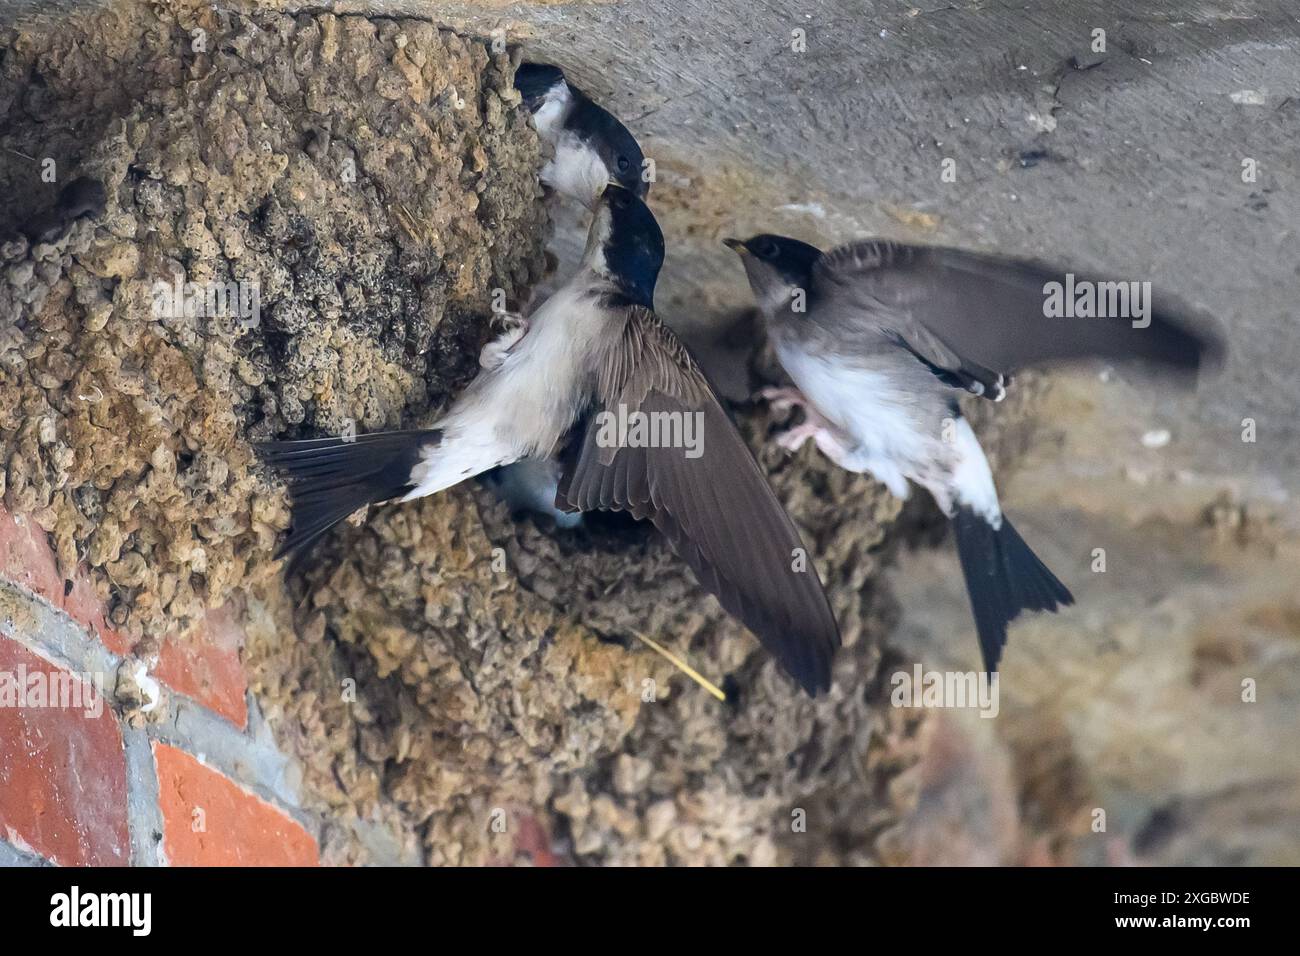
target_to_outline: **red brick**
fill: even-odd
[[[236,619],[236,611],[229,605],[209,612],[204,622],[184,639],[169,638],[163,643],[155,676],[174,689],[191,697],[223,716],[242,730],[247,724],[246,690],[247,684],[240,656],[244,641],[244,634]]]
[[[86,573],[84,564],[78,571],[71,590],[63,600],[63,608],[72,618],[98,637],[102,644],[114,653],[123,656],[129,654],[132,646],[131,641],[107,623],[104,604]]]
[[[0,574],[69,614],[73,619],[96,635],[113,654],[125,655],[130,649],[130,641],[107,623],[102,602],[83,569],[79,569],[71,591],[65,596],[64,583],[46,533],[32,518],[23,516],[16,517],[0,506]]]
[[[56,606],[63,607],[63,579],[58,571],[56,561],[45,532],[30,518],[16,518],[0,507],[0,574],[33,593],[40,595]]]
[[[318,864],[318,849],[314,839],[301,825],[275,807],[180,750],[158,742],[153,746],[160,789],[160,804],[164,821],[164,851],[172,866],[302,866]]]
[[[0,836],[62,865],[125,865],[129,863],[126,766],[121,731],[111,710],[101,696],[99,716],[90,716],[84,707],[28,707],[0,706]],[[0,636],[0,670],[17,677],[25,666],[25,673],[63,674],[62,669],[30,652],[16,641]]]
[[[516,852],[526,855],[535,867],[557,867],[562,865],[562,861],[552,852],[550,837],[545,827],[535,815],[529,813],[520,815],[517,819],[517,831],[515,845]]]

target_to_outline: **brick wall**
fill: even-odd
[[[245,865],[312,864],[318,861],[318,822],[300,807],[297,766],[277,751],[248,694],[240,659],[242,639],[237,605],[211,611],[197,633],[166,640],[155,662],[133,659],[127,641],[106,621],[102,603],[87,579],[63,580],[44,531],[30,519],[0,510],[0,865]]]

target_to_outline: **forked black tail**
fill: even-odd
[[[291,524],[288,535],[275,554],[275,558],[302,551],[335,524],[366,504],[382,502],[412,491],[411,474],[424,449],[438,443],[442,434],[437,430],[389,431],[346,438],[266,442],[255,446],[260,455],[285,478],[290,492]]]
[[[1023,610],[1052,611],[1075,603],[1072,594],[1028,547],[1005,516],[997,530],[969,508],[961,507],[952,518],[958,552],[975,620],[985,668],[989,672],[996,671],[1007,636],[1007,625]]]

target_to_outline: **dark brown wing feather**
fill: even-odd
[[[1193,316],[1172,300],[1153,292],[1149,327],[1135,328],[1130,318],[1087,318],[1049,317],[1044,314],[1045,285],[1050,282],[1066,283],[1066,271],[1034,262],[940,247],[907,245],[881,240],[866,240],[831,251],[816,264],[813,289],[836,310],[851,309],[896,332],[921,356],[941,368],[982,379],[988,370],[1005,375],[1027,366],[1099,357],[1116,360],[1137,359],[1188,373],[1220,360],[1223,346],[1211,322],[1205,316]],[[1104,282],[1096,277],[1075,274],[1075,281]]]
[[[806,690],[814,694],[829,687],[833,653],[841,641],[833,614],[801,537],[692,358],[676,338],[649,310],[632,308],[623,340],[601,375],[594,412],[605,411],[699,413],[700,455],[690,459],[682,447],[601,447],[599,414],[592,414],[586,431],[566,460],[556,505],[571,510],[619,510],[653,522],[723,607],[738,617]]]

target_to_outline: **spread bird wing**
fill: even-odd
[[[1190,374],[1221,357],[1223,345],[1206,317],[1192,315],[1171,300],[1142,291],[1143,299],[1134,299],[1129,281],[1112,285],[1095,277],[1075,275],[1071,283],[1065,271],[1034,262],[946,248],[867,239],[826,253],[814,268],[813,291],[833,308],[867,318],[875,330],[895,337],[920,359],[953,376],[970,389],[997,398],[1002,377],[1025,367],[1089,359],[1138,360]],[[1081,289],[1088,281],[1107,307],[1109,317],[1070,317],[1052,312],[1055,303],[1065,312],[1069,288]],[[1050,302],[1052,283],[1060,283],[1059,303]],[[1137,318],[1139,301],[1149,312]],[[1127,312],[1121,307],[1127,294]]]
[[[585,433],[570,446],[557,495],[556,506],[568,510],[617,510],[652,521],[725,609],[737,616],[805,689],[814,694],[830,686],[832,656],[840,642],[837,624],[805,545],[753,457],[687,350],[650,310],[632,306],[623,336],[603,365]],[[619,419],[634,425],[637,412],[645,423],[659,422],[658,437],[664,439],[668,423],[679,422],[677,447],[648,447],[630,430],[621,438],[614,427]],[[682,447],[691,433],[698,443]]]

